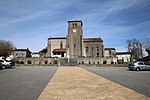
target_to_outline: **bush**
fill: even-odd
[[[30,59],[29,61],[28,59],[27,64],[32,64]]]
[[[111,60],[111,64],[114,64],[113,60],[112,62]]]
[[[24,64],[24,61],[21,61],[20,64]]]
[[[84,64],[83,60],[82,63],[83,64]]]
[[[89,60],[89,65],[91,63]]]
[[[95,64],[94,60],[93,63],[94,64]]]
[[[96,63],[99,64],[99,61]]]
[[[16,63],[19,64],[19,61],[17,59]]]
[[[48,64],[48,61],[45,61],[45,64]]]
[[[106,62],[104,59],[103,64],[107,64],[107,60]]]
[[[54,60],[54,64],[57,64],[58,63],[57,60]]]

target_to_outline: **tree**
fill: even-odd
[[[134,59],[138,59],[143,57],[142,49],[142,45],[138,40],[134,38],[135,39],[127,40],[126,43],[128,50],[128,52],[132,53],[131,54],[131,60]]]
[[[5,40],[0,40],[0,56],[7,57],[11,54],[14,48],[14,46],[12,42]]]
[[[143,41],[143,46],[145,49],[145,50],[148,54],[149,56],[150,54],[150,38],[146,37]]]

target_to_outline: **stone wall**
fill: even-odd
[[[111,64],[111,62],[117,63],[117,58],[113,57],[109,57],[103,58],[105,57],[98,58],[100,57],[96,57],[94,58],[78,58],[77,60],[79,65],[80,64],[104,64],[105,61],[107,65],[108,64]]]
[[[43,64],[55,64],[59,62],[59,59],[57,58],[15,58],[16,63],[22,64],[33,64],[37,65],[40,64],[38,65]],[[30,62],[31,62],[32,63],[30,63]]]

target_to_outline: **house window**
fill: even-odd
[[[85,49],[86,53],[88,53],[88,46],[86,46]]]

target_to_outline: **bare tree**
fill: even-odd
[[[14,46],[12,42],[5,40],[0,40],[0,56],[7,57],[11,54],[14,48]]]
[[[134,38],[135,39],[127,40],[126,43],[126,47],[128,48],[128,52],[132,53],[131,54],[131,60],[134,59],[138,59],[143,57],[142,49],[142,45],[141,44],[138,40]]]
[[[143,41],[143,46],[145,49],[145,50],[148,54],[149,56],[150,54],[150,38],[146,37]]]

